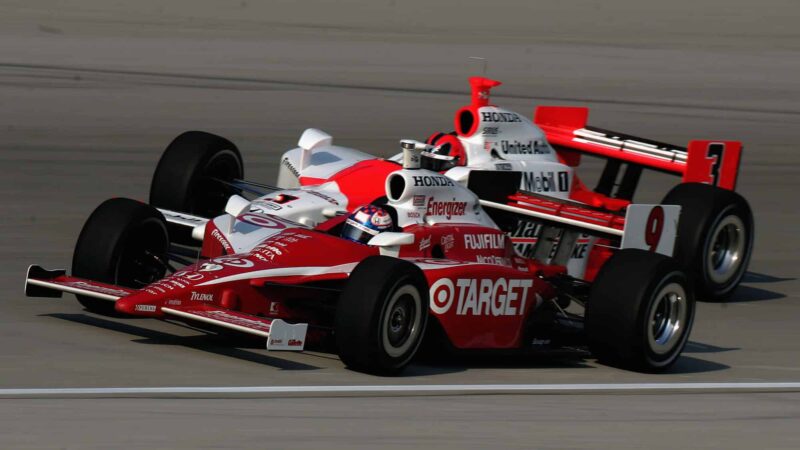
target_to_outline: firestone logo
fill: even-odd
[[[443,202],[435,201],[433,198],[429,198],[426,211],[426,215],[431,216],[445,216],[448,220],[453,216],[464,216],[467,204],[466,202],[449,201]]]
[[[505,316],[524,315],[529,291],[533,284],[533,279],[508,279],[504,278],[492,279],[458,279],[454,281],[448,278],[441,278],[430,287],[430,309],[437,314],[445,314],[455,305],[457,315],[488,316]]]

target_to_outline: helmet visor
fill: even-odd
[[[373,230],[353,220],[348,218],[345,222],[341,232],[341,237],[364,244],[367,244],[371,238],[380,233],[376,230]]]

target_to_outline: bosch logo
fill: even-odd
[[[533,279],[508,279],[504,278],[492,279],[458,279],[454,281],[447,278],[443,278],[436,281],[430,288],[430,309],[437,314],[447,314],[455,304],[455,315],[488,316],[505,316],[524,315],[530,289],[533,285]]]

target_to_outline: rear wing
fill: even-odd
[[[577,166],[580,153],[586,153],[629,164],[638,168],[644,167],[682,176],[682,182],[695,182],[714,185],[726,189],[735,190],[743,145],[737,141],[691,140],[686,148],[593,127],[587,125],[589,109],[585,107],[539,106],[534,113],[534,121],[545,133],[550,144],[558,148],[570,163]],[[612,176],[604,174],[603,178],[609,178],[607,189],[610,190],[619,169],[618,162]],[[598,186],[598,191],[608,195],[605,186]],[[600,185],[605,182],[601,178]],[[570,162],[570,156],[575,160]]]
[[[522,174],[518,172],[471,171],[468,186],[480,199],[480,204],[491,212],[491,216],[502,229],[513,229],[519,220],[541,223],[533,253],[535,259],[561,265],[566,263],[579,236],[583,234],[610,239],[612,245],[622,248],[638,248],[672,256],[681,206],[632,204],[628,206],[624,214],[593,207],[581,203],[518,190]]]

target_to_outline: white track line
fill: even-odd
[[[199,396],[206,395],[223,396],[227,395],[288,396],[364,395],[371,394],[408,395],[530,394],[637,393],[641,394],[665,392],[705,393],[712,392],[800,392],[800,382],[720,382],[718,383],[620,383],[598,384],[505,384],[465,385],[371,385],[309,386],[262,386],[240,387],[143,387],[8,389],[0,389],[0,397],[75,397],[86,396],[91,397],[114,396]]]

